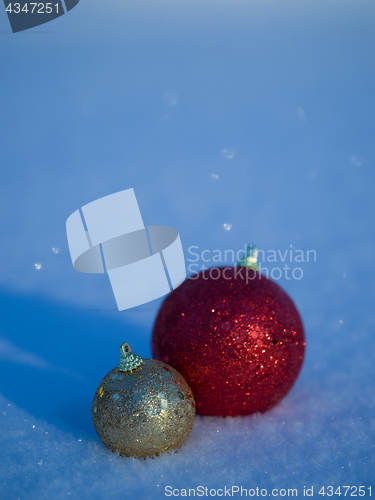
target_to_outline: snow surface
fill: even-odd
[[[292,1],[148,2],[82,2],[69,14],[27,33],[11,34],[5,12],[0,13],[1,97],[0,244],[0,498],[4,500],[165,498],[165,488],[232,487],[278,489],[298,488],[298,496],[313,485],[315,499],[321,486],[374,486],[375,403],[374,210],[375,163],[374,148],[374,3],[365,1]],[[73,270],[66,241],[65,220],[79,207],[102,196],[133,186],[146,225],[170,225],[179,230],[188,266],[191,245],[201,250],[238,250],[253,242],[266,251],[316,250],[316,261],[286,263],[303,270],[303,279],[278,280],[295,301],[305,324],[307,348],[303,370],[291,393],[267,414],[236,418],[197,417],[191,435],[182,448],[171,454],[145,460],[122,458],[106,450],[95,434],[91,419],[91,404],[96,388],[105,374],[118,364],[118,345],[126,340],[139,355],[150,358],[150,339],[153,322],[161,299],[119,314],[107,277],[81,274]],[[286,265],[280,259],[269,268]]]
[[[106,326],[114,329],[113,352],[97,352],[96,345],[88,345],[92,324],[78,312],[68,314],[64,306],[53,314],[59,324],[55,336],[50,337],[51,361],[14,350],[18,355],[18,363],[1,348],[2,365],[1,376],[7,398],[0,399],[1,437],[1,475],[0,498],[94,498],[118,498],[119,492],[126,497],[155,498],[164,497],[164,488],[169,485],[175,488],[196,488],[201,485],[210,488],[241,486],[245,488],[297,488],[300,496],[304,486],[372,485],[374,476],[375,399],[373,386],[374,364],[374,317],[357,310],[359,318],[339,323],[336,310],[325,309],[323,296],[318,304],[314,304],[322,313],[312,312],[305,314],[308,348],[304,369],[294,389],[277,407],[265,414],[235,418],[197,417],[191,435],[179,451],[156,458],[144,460],[122,458],[106,450],[95,435],[91,422],[90,407],[94,392],[102,377],[116,362],[118,341],[130,327],[115,321],[105,320],[97,329]],[[73,361],[64,369],[53,362],[57,354],[64,359],[70,349],[79,349],[81,342],[86,346],[84,359]],[[22,303],[27,318],[35,305]],[[79,343],[75,342],[84,324],[87,329]]]

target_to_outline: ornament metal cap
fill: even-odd
[[[143,364],[143,359],[139,356],[135,354],[132,350],[130,346],[126,341],[119,346],[121,355],[120,358],[120,362],[118,366],[118,370],[122,372],[129,372],[136,369]]]
[[[256,272],[258,269],[257,261],[258,259],[258,249],[256,246],[252,245],[247,245],[244,257],[238,262],[238,266],[240,267],[244,267],[248,269],[254,269]]]

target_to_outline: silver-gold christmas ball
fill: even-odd
[[[95,430],[104,444],[111,450],[125,456],[136,456],[145,458],[180,447],[188,437],[193,425],[195,413],[195,401],[191,390],[184,379],[175,369],[160,361],[142,358],[133,353],[128,343],[123,343],[120,347],[121,355],[120,364],[106,375],[96,391],[92,407],[92,413]]]

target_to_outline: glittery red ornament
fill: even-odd
[[[161,307],[154,326],[152,342],[153,357],[169,364],[181,373],[191,388],[195,397],[197,413],[208,415],[234,416],[266,411],[279,402],[289,391],[298,377],[304,359],[305,343],[303,327],[299,314],[292,300],[276,283],[252,269],[238,268],[220,268],[203,272],[187,280],[167,297]]]

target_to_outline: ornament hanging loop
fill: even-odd
[[[132,350],[130,346],[126,341],[119,346],[120,350],[120,363],[118,366],[118,370],[122,372],[129,372],[137,368],[143,364],[143,361],[141,357],[135,354]]]

